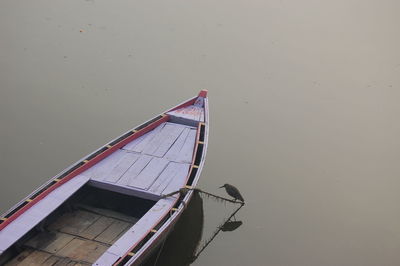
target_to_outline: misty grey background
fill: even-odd
[[[209,89],[211,113],[210,146],[200,185],[211,192],[223,193],[216,188],[227,181],[239,187],[247,203],[239,215],[245,223],[236,231],[219,236],[194,265],[368,266],[400,264],[400,175],[399,104],[400,66],[399,1],[338,0],[334,1],[303,0],[299,1],[173,0],[169,1],[39,0],[1,0],[0,5],[0,164],[1,173],[0,209],[4,211],[45,181],[73,162],[130,128],[197,93],[200,87]]]

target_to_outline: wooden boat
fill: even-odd
[[[0,217],[0,264],[13,265],[138,265],[157,247],[178,220],[192,196],[193,191],[164,197],[182,188],[191,188],[197,185],[204,162],[208,137],[208,104],[207,91],[202,90],[198,95],[127,132],[72,165],[50,180]]]

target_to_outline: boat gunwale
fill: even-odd
[[[4,229],[9,224],[16,219],[27,210],[33,206],[57,188],[91,167],[110,155],[125,144],[121,144],[125,142],[129,137],[133,138],[128,140],[131,141],[141,136],[151,130],[156,126],[168,120],[169,117],[166,113],[170,111],[190,105],[194,103],[198,96],[194,96],[167,110],[118,136],[96,150],[80,159],[63,170],[58,174],[50,179],[1,215],[0,218],[0,231]],[[113,145],[110,144],[126,135],[127,136]],[[147,125],[145,125],[151,121],[153,122]],[[127,135],[131,132],[133,134]],[[62,179],[58,179],[62,176]],[[34,199],[30,199],[34,196]],[[69,173],[65,175],[69,171]]]

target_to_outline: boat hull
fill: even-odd
[[[204,163],[208,139],[208,100],[206,92],[202,91],[198,96],[194,97],[127,132],[118,137],[64,170],[28,196],[2,216],[0,227],[0,260],[5,261],[16,252],[16,245],[25,245],[25,241],[37,231],[51,215],[65,209],[65,205],[83,190],[88,187],[128,196],[133,199],[141,199],[145,201],[153,202],[144,215],[117,239],[112,243],[104,243],[108,248],[93,264],[98,265],[138,265],[143,262],[171,231],[189,202],[193,193],[190,189],[196,186]],[[185,187],[190,190],[185,195],[175,194],[168,197],[162,196]],[[94,222],[86,230],[99,225]],[[111,217],[103,216],[100,220],[105,220]],[[109,211],[109,207],[102,206],[104,210]],[[95,240],[87,239],[88,243]]]

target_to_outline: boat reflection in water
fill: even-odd
[[[200,193],[193,193],[193,196],[187,207],[166,240],[163,247],[161,243],[161,247],[155,251],[143,265],[148,266],[154,266],[157,261],[157,265],[172,265],[176,266],[183,265],[189,265],[193,260],[197,248],[202,237],[203,226],[204,222],[203,201],[199,194]]]
[[[163,265],[174,266],[189,265],[196,260],[199,256],[215,238],[220,232],[230,232],[235,230],[244,223],[241,221],[236,221],[235,215],[244,205],[244,203],[238,203],[240,204],[220,226],[218,226],[210,238],[206,240],[202,246],[199,246],[202,236],[204,220],[203,201],[200,195],[204,191],[200,192],[196,191],[193,195],[192,199],[171,233],[165,241],[148,259],[143,265],[146,266]]]

